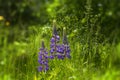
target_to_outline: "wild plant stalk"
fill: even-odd
[[[42,44],[40,49],[38,63],[39,61],[40,66],[38,67],[38,71],[47,71],[49,69],[48,62],[48,53],[45,48],[44,42],[42,40]]]

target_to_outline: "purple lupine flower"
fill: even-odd
[[[67,39],[66,33],[64,31],[63,37],[63,41],[64,49],[64,53],[65,57],[70,58],[71,58],[70,53],[70,49]]]
[[[64,44],[65,50],[64,51],[65,57],[70,58],[71,58],[70,53],[70,49],[69,45]]]
[[[51,59],[55,59],[54,58],[56,55],[58,51],[59,47],[58,42],[59,44],[60,39],[59,35],[57,33],[56,27],[54,25],[53,30],[53,35],[51,39],[50,49],[51,47],[50,51],[50,55],[51,53],[50,57]]]
[[[63,44],[58,47],[58,53],[59,51],[58,55],[57,53],[58,59],[64,59],[65,57],[70,58],[71,58],[70,53],[70,48],[68,44],[67,38],[65,32],[63,35]]]
[[[38,55],[39,55],[38,58],[38,62],[40,65],[38,68],[39,73],[40,72],[43,71],[47,71],[49,69],[48,62],[48,53],[45,48],[44,42],[42,40],[42,48],[41,46],[40,51]]]
[[[65,57],[70,58],[71,58],[70,53],[70,48],[68,44],[63,44],[59,47],[58,52],[60,53],[57,53],[58,60],[59,59],[64,59]]]

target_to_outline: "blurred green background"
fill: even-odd
[[[0,0],[0,80],[120,80],[120,0]],[[53,20],[56,20],[57,28],[60,36],[62,36],[63,30],[65,26],[69,43],[71,47],[71,56],[72,56],[71,60],[60,61],[56,59],[55,61],[50,61],[51,68],[48,72],[44,73],[39,73],[36,68],[38,65],[37,61],[38,57],[37,56],[39,51],[41,40],[45,39],[44,40],[47,48],[49,49],[49,45],[52,34],[52,25]]]

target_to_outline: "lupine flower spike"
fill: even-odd
[[[70,49],[67,39],[65,28],[64,27],[63,36],[63,40],[64,52],[65,57],[70,58],[71,58],[70,53]]]
[[[38,68],[39,73],[40,72],[43,71],[47,71],[49,69],[48,62],[48,53],[45,48],[44,42],[42,40],[42,43],[39,54],[37,55],[39,55],[38,60],[38,61],[40,65]]]
[[[64,59],[65,57],[70,58],[71,58],[70,53],[70,48],[68,43],[66,34],[65,29],[64,27],[63,34],[63,44],[59,46],[58,52],[60,53],[57,55],[59,59]]]
[[[56,27],[55,22],[55,20],[53,23],[53,32],[51,40],[50,49],[51,56],[50,57],[51,59],[55,59],[54,58],[57,54],[58,50],[58,46],[59,48],[58,44],[60,40],[59,34],[58,36]]]

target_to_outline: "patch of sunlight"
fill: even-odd
[[[51,28],[52,27],[46,26],[44,28],[43,26],[41,30],[43,31],[41,33],[43,34],[44,33],[48,34],[46,33],[50,32]]]
[[[10,24],[9,20],[8,22],[7,20],[5,23],[6,26],[9,26]]]
[[[55,12],[55,8],[59,6],[60,6],[60,4],[59,0],[54,0],[53,3],[50,3],[46,6],[48,6],[46,10],[51,16],[54,16]]]
[[[76,77],[77,76],[72,76],[67,79],[71,80],[75,80],[74,79],[76,80]]]
[[[27,46],[27,43],[23,42],[18,42],[16,41],[15,40],[14,45],[18,46],[22,45],[20,46]]]
[[[5,65],[7,61],[7,59],[5,57],[0,63],[1,65]]]
[[[14,41],[14,47],[18,50],[16,51],[20,54],[17,55],[24,53],[25,53],[25,48],[27,45],[27,43],[23,42]],[[9,46],[12,47],[13,47],[13,45]],[[18,48],[20,49],[17,49]]]
[[[10,75],[5,74],[3,79],[0,80],[12,80],[10,76]]]
[[[87,72],[87,68],[83,68],[83,73],[86,73]]]
[[[86,22],[86,18],[83,18],[81,21],[81,23],[85,23]]]
[[[4,20],[4,17],[2,16],[0,16],[0,21]]]
[[[34,80],[37,80],[37,76],[35,74],[34,76]]]
[[[107,15],[110,16],[114,15],[113,14],[113,12],[112,11],[108,11]]]

